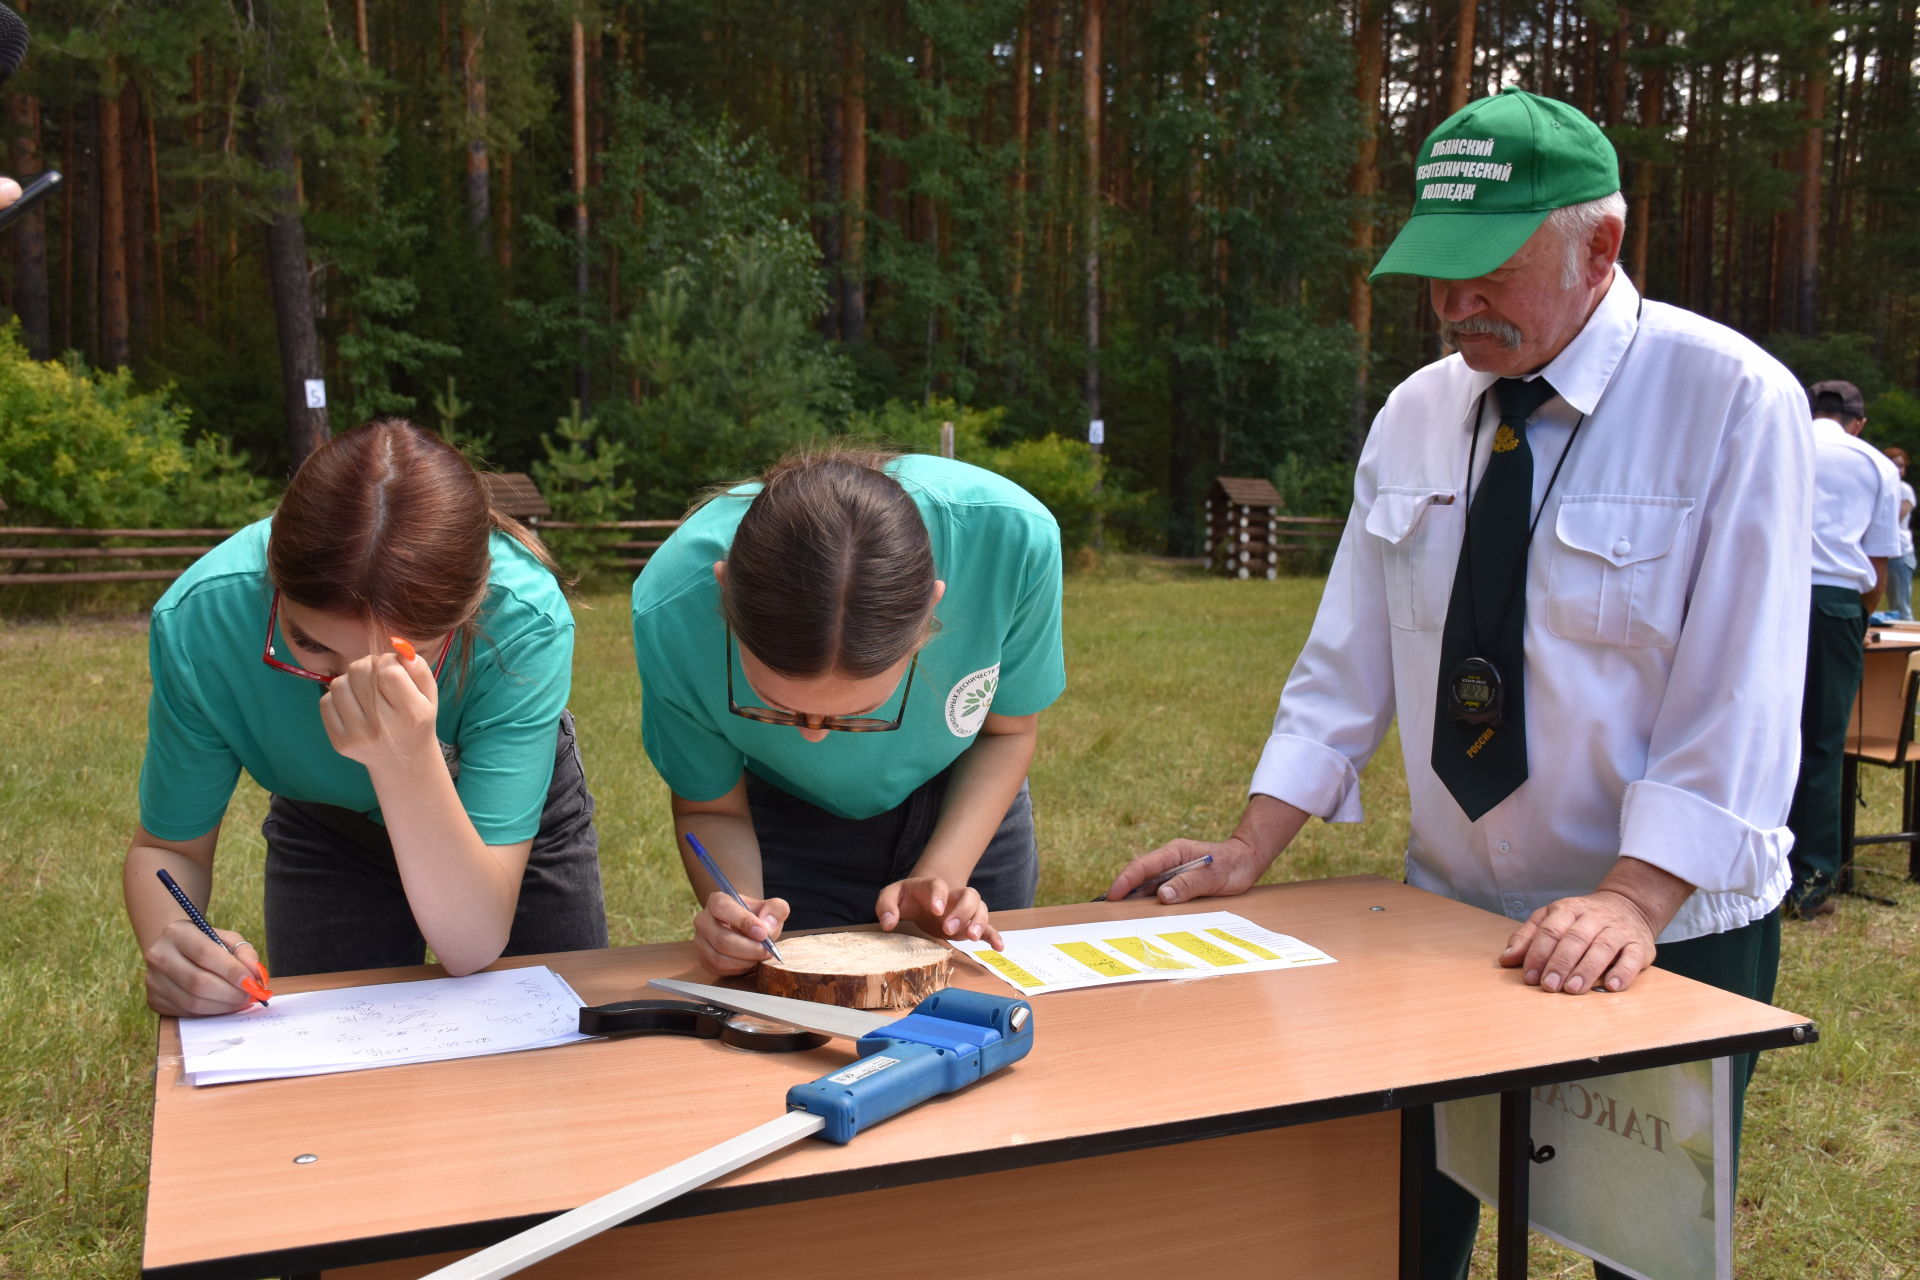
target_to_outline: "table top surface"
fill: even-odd
[[[995,913],[1002,930],[1210,910],[1228,910],[1322,949],[1338,963],[1292,970],[1091,988],[1035,997],[1035,1045],[1028,1058],[965,1091],[921,1105],[842,1146],[807,1141],[662,1208],[655,1217],[704,1213],[1215,1136],[1806,1041],[1814,1035],[1808,1020],[1653,968],[1626,993],[1563,996],[1528,987],[1494,960],[1514,926],[1505,919],[1379,877],[1268,885],[1242,896],[1167,907],[1145,900]],[[796,1054],[757,1054],[675,1035],[603,1039],[544,1050],[314,1077],[193,1088],[182,1080],[177,1027],[161,1019],[144,1265],[151,1275],[211,1276],[306,1270],[484,1244],[676,1162],[781,1114],[786,1090],[851,1060],[847,1041]],[[651,976],[711,982],[683,942],[511,959],[495,967],[551,964],[590,1005],[647,995]],[[279,992],[443,976],[434,966],[275,980]],[[958,958],[953,983],[1009,995],[1005,984]]]

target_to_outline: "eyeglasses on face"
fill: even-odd
[[[275,670],[325,686],[331,684],[335,676],[317,672],[280,660],[276,655],[273,641],[277,625],[277,617],[281,594],[277,588],[271,598],[262,657],[263,664]],[[454,633],[449,631],[431,671],[437,681],[449,654]]]
[[[726,631],[726,662],[728,707],[731,714],[760,724],[853,733],[889,732],[900,728],[917,667],[917,653],[910,664],[903,688],[898,714],[891,720],[868,716],[810,716],[801,712],[757,706],[742,706],[735,700],[733,675],[735,646],[730,627]]]

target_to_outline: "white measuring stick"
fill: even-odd
[[[825,1119],[805,1112],[793,1111],[431,1273],[425,1280],[495,1280],[512,1274],[637,1215],[824,1129]]]

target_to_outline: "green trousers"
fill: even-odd
[[[1847,588],[1813,587],[1809,626],[1807,663],[1801,718],[1801,763],[1788,820],[1794,841],[1790,857],[1794,875],[1789,901],[1803,909],[1815,907],[1832,892],[1844,859],[1841,796],[1845,746],[1851,712],[1863,674],[1866,615],[1859,593]]]
[[[1656,967],[1765,1003],[1771,1003],[1779,966],[1781,911],[1777,909],[1740,929],[1658,947]],[[1407,1111],[1421,1168],[1421,1280],[1465,1280],[1478,1227],[1479,1200],[1437,1169],[1431,1107]],[[1746,1088],[1755,1068],[1755,1054],[1737,1055],[1731,1063],[1733,1146],[1736,1176]],[[1615,1270],[1596,1264],[1595,1273],[1599,1280],[1624,1280]],[[1632,999],[1632,989],[1622,995],[1597,997],[1607,999]],[[1587,995],[1547,997],[1569,999],[1592,999]]]

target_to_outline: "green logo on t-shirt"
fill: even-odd
[[[999,663],[966,676],[952,688],[946,700],[946,716],[948,727],[954,736],[965,738],[976,734],[990,709],[998,686]]]

